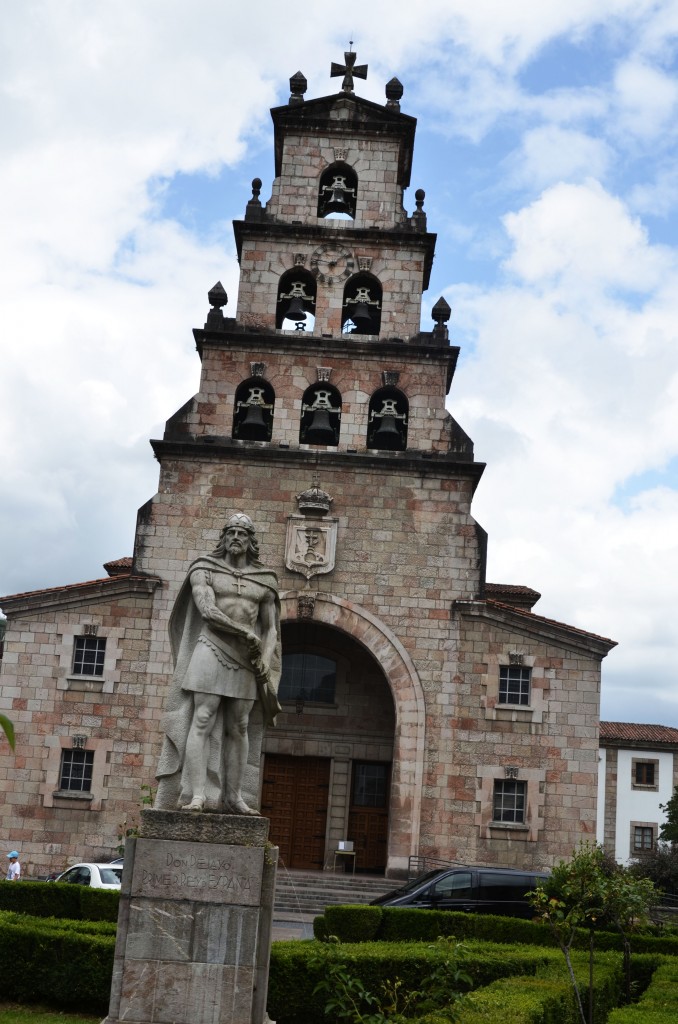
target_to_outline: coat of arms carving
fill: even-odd
[[[285,553],[286,557],[286,566],[290,571],[299,573],[309,579],[313,576],[330,572],[335,566],[336,541],[338,520],[333,518],[311,518],[307,516],[290,516],[288,522]]]

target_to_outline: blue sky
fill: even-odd
[[[604,665],[603,712],[605,718],[678,724],[678,537],[678,3],[665,0],[475,0],[430,0],[416,8],[399,0],[366,4],[352,38],[369,75],[356,92],[382,103],[385,83],[395,74],[405,87],[401,108],[418,119],[414,168],[405,206],[413,210],[415,188],[425,189],[429,229],[438,233],[438,247],[421,326],[430,328],[429,309],[442,293],[452,306],[451,333],[462,354],[448,404],[488,466],[472,509],[489,534],[489,579],[530,585],[544,594],[535,611],[618,640]],[[337,91],[328,69],[348,45],[325,11],[307,11],[290,26],[290,8],[262,0],[254,14],[213,0],[124,0],[107,8],[77,0],[27,0],[7,13],[0,49],[0,216],[0,429],[0,594],[98,577],[104,561],[131,552],[136,509],[155,491],[158,472],[147,441],[197,388],[200,370],[190,330],[205,321],[208,289],[221,278],[235,308],[238,279],[230,220],[242,216],[255,175],[263,180],[262,201],[270,195],[273,167],[269,107],[287,101],[289,76],[302,69],[310,98]]]

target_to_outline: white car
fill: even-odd
[[[80,863],[71,867],[57,877],[54,881],[84,885],[100,889],[110,889],[121,890],[122,866],[100,863]]]

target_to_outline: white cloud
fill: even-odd
[[[509,172],[516,186],[526,185],[538,190],[559,182],[568,182],[604,178],[612,158],[612,151],[605,141],[579,131],[563,128],[555,124],[549,124],[527,131],[523,136],[519,150],[508,161]]]
[[[615,76],[616,98],[619,108],[619,121],[618,130],[627,131],[644,140],[654,139],[662,135],[668,128],[673,129],[678,98],[678,81],[660,69],[634,59],[623,63],[618,68]]]

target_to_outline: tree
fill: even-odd
[[[659,841],[654,848],[632,862],[630,869],[635,878],[648,878],[660,889],[667,893],[672,894],[678,893],[678,843],[663,842]]]
[[[660,805],[660,809],[666,813],[666,821],[662,824],[659,834],[659,838],[665,842],[678,843],[678,786],[676,786],[673,795],[666,804]]]
[[[580,992],[575,976],[570,955],[572,943],[579,928],[587,928],[589,932],[589,978],[588,1023],[593,1021],[594,930],[611,926],[621,934],[623,944],[627,999],[630,999],[630,934],[640,922],[644,921],[658,897],[652,882],[646,878],[637,878],[628,870],[610,860],[602,848],[594,844],[582,843],[569,862],[560,862],[554,869],[549,879],[527,897],[538,915],[551,929],[565,958],[570,978],[583,1024],[588,1024]]]

